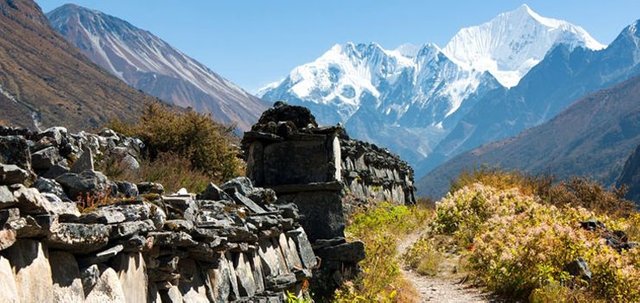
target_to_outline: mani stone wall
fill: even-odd
[[[96,134],[83,133],[70,134],[63,128],[53,128],[36,134],[25,129],[0,128],[0,290],[0,302],[286,302],[286,291],[301,295],[318,262],[305,232],[298,223],[299,217],[296,205],[280,203],[272,190],[254,187],[248,178],[237,178],[218,187],[212,183],[204,192],[197,195],[182,190],[172,194],[165,193],[162,184],[115,182],[94,169],[93,156],[110,157],[131,169],[138,165],[136,157],[144,145],[139,140],[123,137],[108,129]],[[79,202],[86,207],[79,210],[77,201],[68,197],[84,197],[88,195],[95,198]]]
[[[276,102],[273,107],[263,113],[259,121],[244,136],[242,144],[247,162],[247,176],[258,186],[268,187],[274,189],[281,200],[297,205],[302,215],[301,224],[307,233],[317,256],[322,260],[320,268],[314,272],[312,291],[320,295],[329,293],[345,279],[351,278],[358,270],[357,263],[364,258],[364,245],[360,242],[347,243],[344,238],[344,230],[347,217],[356,206],[366,206],[379,201],[387,201],[399,204],[415,204],[413,180],[413,171],[406,163],[387,151],[370,144],[350,139],[342,127],[319,127],[308,109],[298,106],[290,106],[283,102]]]

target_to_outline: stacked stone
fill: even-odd
[[[293,204],[278,204],[274,191],[254,187],[247,178],[236,179],[219,186],[210,184],[206,191],[197,195],[182,190],[175,194],[165,195],[161,184],[145,183],[113,182],[94,169],[93,155],[107,156],[130,169],[137,169],[137,158],[143,145],[139,140],[125,137],[106,129],[98,134],[70,134],[63,128],[53,128],[37,133],[20,129],[0,128],[0,272],[0,302],[228,302],[232,301],[283,302],[287,291],[300,295],[317,262],[304,230],[298,224],[298,210]],[[83,198],[84,208],[80,212],[77,197]]]
[[[348,188],[350,193],[355,199],[349,202],[356,204],[351,206],[362,206],[370,200],[379,201],[387,201],[399,204],[415,204],[415,188],[413,184],[414,176],[413,169],[396,155],[391,153],[387,149],[380,148],[373,144],[355,140],[341,139],[342,168],[342,180]]]

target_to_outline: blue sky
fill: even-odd
[[[583,27],[602,43],[609,44],[624,27],[640,17],[640,1],[634,0],[553,0],[535,1],[493,0],[441,1],[397,0],[331,0],[315,1],[285,0],[221,0],[179,1],[157,0],[35,0],[45,12],[70,2],[110,14],[128,21],[138,27],[148,30],[235,83],[252,92],[266,84],[281,79],[295,66],[314,60],[336,43],[353,42],[376,42],[387,48],[393,48],[404,43],[422,44],[432,42],[442,46],[462,27],[478,24],[487,21],[499,13],[514,9],[524,3],[543,16],[567,20]]]

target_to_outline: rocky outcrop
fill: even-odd
[[[136,160],[144,144],[137,139],[127,138],[109,130],[94,134],[84,133],[70,134],[63,128],[53,128],[37,133],[20,129],[0,128],[0,245],[0,302],[284,302],[288,291],[301,296],[318,262],[305,232],[301,225],[297,206],[276,196],[273,190],[255,187],[248,178],[237,178],[221,185],[210,184],[204,192],[195,194],[182,190],[176,193],[165,193],[161,184],[114,182],[94,169],[94,155]]]
[[[290,106],[283,102],[276,102],[273,107],[265,112],[250,132],[246,132],[242,142],[247,162],[247,175],[256,185],[273,188],[280,200],[290,202],[297,206],[302,216],[301,222],[314,248],[314,253],[322,259],[321,267],[314,272],[312,291],[319,296],[328,295],[346,279],[352,278],[358,271],[357,263],[364,258],[364,245],[360,242],[347,243],[343,235],[347,217],[356,207],[369,206],[379,201],[388,201],[399,204],[415,204],[413,181],[413,171],[408,164],[386,150],[367,143],[349,139],[343,127],[318,127],[315,119],[308,109],[298,106]]]

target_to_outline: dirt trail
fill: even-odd
[[[491,302],[481,290],[459,283],[461,277],[456,277],[452,274],[439,274],[433,277],[423,276],[413,271],[402,267],[401,271],[408,281],[410,281],[421,297],[419,302],[465,303],[474,302]],[[397,246],[397,250],[400,256],[415,242],[420,238],[421,234],[416,232],[403,239]],[[444,271],[452,271],[455,264],[443,264],[442,266]]]

